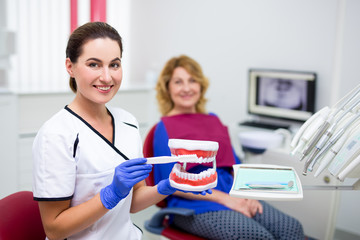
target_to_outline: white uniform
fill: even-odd
[[[116,108],[107,108],[113,117],[114,128],[113,137],[113,144],[93,128],[83,119],[69,109],[65,107],[45,123],[38,132],[33,145],[33,189],[34,199],[40,201],[44,200],[53,201],[71,199],[71,206],[76,206],[90,199],[104,187],[111,184],[115,167],[127,159],[142,157],[142,143],[138,128],[137,120],[129,113],[122,109]],[[86,229],[68,238],[70,240],[77,239],[141,239],[142,231],[132,224],[130,217],[130,208],[132,197],[132,190],[127,197],[95,223]]]

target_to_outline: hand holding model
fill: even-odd
[[[146,158],[136,158],[138,159],[133,159],[126,161],[122,163],[116,167],[112,183],[104,188],[100,192],[100,197],[103,204],[107,209],[111,209],[117,205],[119,201],[127,196],[134,185],[148,177],[152,169],[152,165],[148,164],[143,164],[147,161]]]
[[[104,188],[100,192],[100,197],[103,204],[107,209],[112,209],[117,205],[119,201],[127,196],[134,185],[148,177],[152,169],[152,164],[145,164],[147,160],[146,158],[138,158],[126,161],[122,163],[116,167],[112,183]],[[177,190],[182,191],[171,186],[169,179],[165,179],[160,181],[157,187],[157,192],[163,195],[170,195],[176,192]],[[184,192],[191,192],[191,193],[204,195],[212,193],[211,189],[207,189],[209,190],[199,192],[183,191]]]

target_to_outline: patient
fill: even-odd
[[[155,156],[171,155],[168,146],[168,138],[218,141],[220,147],[216,157],[218,184],[211,195],[201,196],[181,192],[177,192],[167,198],[168,207],[183,207],[195,210],[195,215],[190,217],[174,216],[173,222],[178,228],[207,239],[304,239],[302,225],[295,219],[281,212],[263,201],[235,198],[228,194],[233,182],[232,165],[240,162],[233,150],[227,128],[216,115],[207,113],[205,109],[206,100],[204,96],[209,84],[208,79],[204,76],[200,65],[193,58],[183,55],[169,60],[164,67],[158,79],[156,87],[160,111],[163,116],[155,128],[153,143]],[[174,163],[153,165],[155,184],[163,179],[168,178]],[[186,171],[192,173],[199,173],[212,166],[204,164],[187,164]]]

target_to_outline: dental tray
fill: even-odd
[[[237,164],[233,165],[234,173],[234,178],[233,185],[230,192],[230,196],[242,198],[262,200],[287,201],[303,200],[303,189],[299,178],[294,168],[286,166],[263,164]]]

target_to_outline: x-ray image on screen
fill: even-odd
[[[258,95],[257,104],[263,106],[267,106],[287,109],[300,110],[306,110],[307,106],[306,98],[307,94],[307,81],[303,81],[288,79],[276,78],[262,77],[258,77]]]

